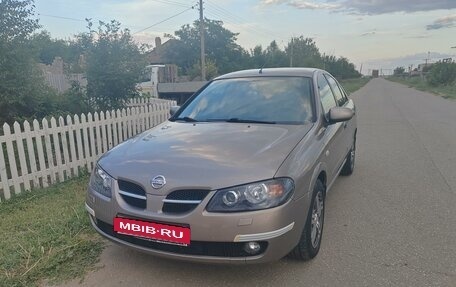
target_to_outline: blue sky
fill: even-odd
[[[362,63],[365,71],[375,68],[387,69],[400,65],[416,64],[423,61],[429,53],[434,61],[440,58],[455,55],[456,49],[451,49],[456,43],[456,0],[283,0],[205,0],[205,13],[207,18],[222,20],[228,29],[240,33],[238,41],[244,48],[251,48],[258,44],[266,46],[274,39],[283,47],[291,37],[301,35],[314,38],[321,51],[328,54],[347,57],[359,67]],[[195,9],[189,10],[178,16],[135,35],[138,41],[152,43],[155,37],[175,31],[183,24],[190,23],[198,17],[195,0],[100,0],[96,1],[82,0],[67,1],[55,0],[35,0],[37,14],[44,29],[50,31],[53,37],[70,38],[75,34],[85,30],[85,22],[80,20],[87,18],[106,21],[116,19],[133,32],[138,31],[187,9],[195,4]],[[75,20],[50,17],[52,16],[71,18]]]

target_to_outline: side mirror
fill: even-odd
[[[171,106],[170,109],[169,114],[170,112],[170,116],[173,116],[180,108],[180,106]]]
[[[349,120],[352,119],[355,113],[352,109],[344,107],[334,107],[330,109],[329,114],[329,123],[332,124],[340,122],[344,122]]]

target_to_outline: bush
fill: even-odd
[[[444,85],[450,85],[456,82],[456,63],[437,63],[432,66],[432,67],[428,74],[427,79],[428,83],[433,86]]]

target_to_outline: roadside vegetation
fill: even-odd
[[[400,83],[419,90],[429,92],[450,99],[456,99],[456,63],[435,63],[431,68],[426,71],[424,76],[410,76],[404,72],[403,68],[399,67],[395,69],[394,75],[388,78],[389,80]]]
[[[341,85],[342,85],[347,93],[350,94],[358,90],[366,85],[371,79],[371,77],[361,77],[363,78],[358,78],[350,79],[340,80]]]
[[[103,248],[103,241],[91,227],[84,205],[85,193],[88,180],[87,175],[48,188],[25,193],[0,204],[0,286],[38,286],[46,283],[55,284],[69,279],[81,277],[88,271],[94,268]]]

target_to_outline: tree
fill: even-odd
[[[207,59],[215,63],[218,71],[223,74],[232,71],[241,69],[245,67],[249,57],[248,53],[240,46],[236,43],[238,34],[234,33],[223,27],[223,21],[205,19],[205,33],[206,45],[205,50]],[[195,21],[192,25],[187,24],[183,26],[178,30],[174,32],[174,36],[170,35],[164,35],[174,40],[170,44],[165,52],[165,57],[168,62],[174,63],[183,68],[186,73],[191,69],[195,63],[200,57],[200,29],[199,21]]]
[[[212,60],[208,59],[205,64],[206,68],[206,78],[209,80],[214,78],[219,75],[216,64]],[[191,81],[197,80],[201,80],[201,64],[198,60],[192,67],[192,68],[188,70],[188,74],[190,78]]]
[[[444,85],[448,85],[455,84],[456,82],[456,63],[448,63],[438,62],[440,63],[433,64],[431,70],[430,68],[429,74],[427,78],[428,83],[433,86]]]
[[[274,39],[266,49],[265,54],[265,63],[265,67],[284,67],[289,65],[289,61],[285,51],[281,50],[277,44],[277,43]]]
[[[323,68],[323,65],[320,52],[315,42],[312,38],[304,38],[304,35],[299,37],[293,37],[292,39],[288,44],[285,50],[288,57],[292,59],[293,67],[302,67]]]
[[[288,58],[285,52],[279,48],[276,41],[272,41],[264,51],[261,45],[257,45],[255,48],[250,51],[250,68],[259,68],[263,67],[268,68],[280,67],[284,67],[288,66]]]
[[[35,54],[36,60],[37,61],[44,64],[50,65],[56,57],[61,57],[66,65],[65,69],[69,72],[81,72],[82,68],[79,64],[80,57],[83,53],[82,47],[75,42],[70,40],[56,39],[51,38],[50,33],[46,31],[42,31],[39,33],[31,35],[30,45]]]
[[[327,70],[330,73],[335,77],[340,80],[344,79],[357,78],[361,77],[361,75],[356,69],[353,63],[350,63],[348,59],[343,57],[336,58],[335,56],[322,55],[322,59],[323,65],[323,69]]]
[[[85,53],[86,59],[86,66],[85,70],[88,83],[87,88],[87,97],[94,101],[96,107],[102,110],[122,108],[126,100],[139,95],[137,84],[139,82],[146,64],[144,52],[145,47],[140,47],[134,43],[133,39],[128,29],[121,30],[119,22],[114,20],[108,23],[100,22],[97,30],[93,30],[93,26],[92,22],[88,21],[89,32],[78,35],[78,43]]]
[[[57,95],[45,82],[41,71],[35,62],[33,52],[29,46],[30,35],[39,27],[37,19],[33,19],[34,7],[32,0],[18,1],[20,0],[4,0],[0,2],[0,112],[0,123],[36,117],[42,117],[46,115],[51,111],[55,109]]]
[[[394,70],[393,74],[396,76],[400,76],[404,74],[405,72],[405,68],[403,67],[396,67]]]

